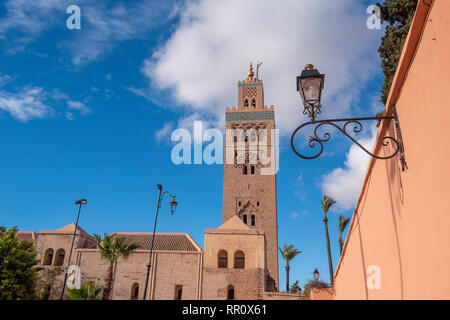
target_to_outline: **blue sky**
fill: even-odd
[[[275,106],[277,124],[280,131],[280,158],[277,187],[279,245],[292,244],[303,252],[291,264],[291,281],[299,280],[303,286],[317,266],[321,272],[321,279],[328,281],[326,245],[319,198],[325,193],[335,197],[339,206],[329,213],[329,227],[335,268],[339,259],[338,214],[351,216],[367,161],[365,157],[336,133],[326,147],[326,154],[315,160],[303,160],[295,156],[289,146],[289,137],[295,126],[306,120],[301,113],[301,103],[295,90],[295,77],[306,63],[314,63],[326,76],[322,118],[341,116],[371,116],[382,108],[378,102],[383,78],[377,51],[383,30],[369,30],[366,25],[368,1],[287,1],[282,7],[271,1],[153,1],[149,0],[117,1],[8,0],[0,5],[0,191],[1,198],[0,224],[25,230],[50,230],[74,222],[76,214],[75,200],[86,196],[88,204],[82,211],[80,224],[88,233],[137,232],[152,232],[158,182],[177,196],[179,206],[173,218],[164,202],[158,224],[158,232],[188,232],[203,248],[203,230],[221,225],[223,169],[222,165],[174,165],[171,160],[170,131],[179,127],[190,129],[194,120],[203,120],[206,127],[223,128],[225,107],[237,105],[237,81],[245,78],[249,62],[264,61],[260,74],[265,86],[265,104]],[[81,30],[68,30],[66,9],[72,3],[81,7]],[[369,146],[375,132],[369,127],[360,138]],[[285,288],[284,262],[280,256],[280,290]]]

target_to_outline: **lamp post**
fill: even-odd
[[[317,268],[316,267],[313,273],[314,277],[314,278],[317,282],[319,279],[319,272]]]
[[[144,289],[143,300],[146,300],[148,282],[151,266],[152,254],[153,250],[155,233],[158,215],[159,209],[161,206],[162,201],[163,197],[167,196],[172,198],[169,203],[171,207],[171,214],[173,215],[175,211],[178,204],[175,199],[176,199],[176,196],[174,196],[170,193],[167,191],[162,191],[163,187],[159,183],[157,186],[159,193],[157,205],[154,225],[151,244],[150,250],[149,263],[147,264],[147,268],[145,284]]]
[[[87,200],[85,199],[80,199],[75,202],[75,204],[80,206],[79,207],[76,221],[75,228],[73,234],[70,252],[69,255],[63,283],[62,289],[61,291],[60,300],[62,300],[64,296],[64,293],[66,285],[68,273],[68,269],[70,265],[71,258],[74,244],[75,237],[78,225],[79,218],[82,205],[87,204]]]
[[[321,113],[322,103],[322,93],[324,86],[325,75],[320,73],[312,64],[308,64],[297,79],[297,88],[304,106],[303,113],[309,117],[311,121],[300,125],[293,133],[291,137],[291,146],[295,154],[304,159],[314,159],[320,156],[323,151],[323,143],[328,142],[331,138],[330,132],[324,132],[319,138],[318,129],[325,125],[330,125],[337,129],[368,154],[375,158],[384,160],[394,158],[398,153],[403,172],[407,167],[404,155],[404,151],[402,137],[398,118],[395,106],[393,108],[393,116],[388,116],[353,118],[347,118],[320,120],[315,119]],[[385,156],[379,156],[372,153],[361,145],[355,138],[348,134],[347,129],[350,124],[354,133],[360,133],[363,127],[361,121],[367,121],[369,120],[393,120],[397,137],[385,136],[382,141],[382,146],[386,147],[391,143],[394,147],[394,152]],[[294,138],[298,131],[309,125],[315,125],[314,133],[309,139],[309,147],[315,148],[317,143],[320,148],[317,154],[310,156],[301,154],[294,146]]]

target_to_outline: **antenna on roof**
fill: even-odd
[[[259,67],[264,63],[262,62],[257,62],[257,63],[256,78],[259,79]]]

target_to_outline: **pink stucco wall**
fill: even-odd
[[[406,159],[409,169],[402,173],[397,157],[388,161],[371,159],[356,206],[342,256],[335,274],[336,299],[450,299],[450,219],[448,195],[450,183],[450,1],[446,0],[419,1],[415,18],[405,45],[387,105],[387,114],[391,113],[393,104],[397,107],[405,148]],[[377,144],[384,135],[384,131],[395,136],[394,128],[385,123],[380,129]],[[379,279],[379,287],[375,285]]]

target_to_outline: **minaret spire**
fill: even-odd
[[[254,77],[253,66],[252,68],[252,63],[250,63],[250,65],[248,75],[249,78],[253,78]]]

